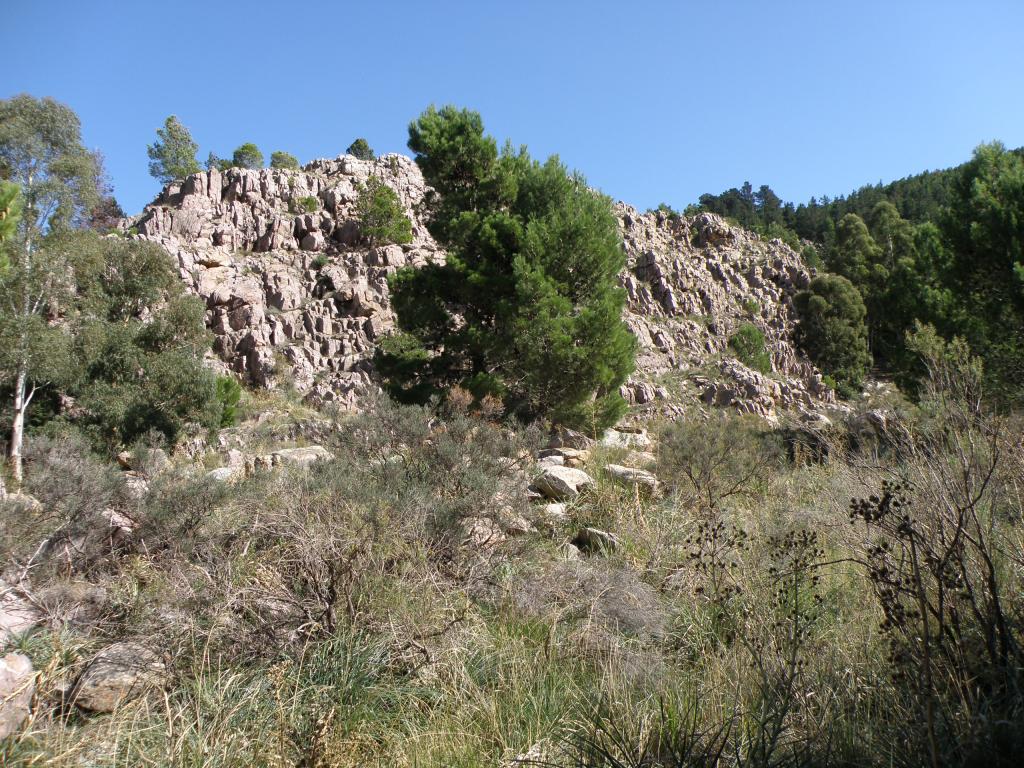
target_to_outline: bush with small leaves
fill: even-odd
[[[297,213],[301,212],[312,213],[320,209],[320,203],[319,198],[312,196],[305,196],[293,200],[291,205],[293,212]]]

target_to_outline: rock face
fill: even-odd
[[[279,169],[207,171],[170,186],[136,218],[124,221],[125,231],[160,244],[177,260],[185,285],[205,301],[219,364],[257,386],[272,386],[287,379],[313,400],[357,408],[360,396],[376,389],[370,364],[377,341],[395,326],[386,280],[397,268],[443,261],[444,256],[416,212],[427,188],[415,163],[397,154],[366,162],[347,155],[333,160],[317,160],[296,171]],[[792,344],[794,293],[809,284],[811,276],[796,253],[779,240],[765,241],[708,213],[690,218],[640,212],[620,202],[617,207],[628,263],[620,279],[629,299],[624,319],[638,340],[637,373],[622,389],[631,404],[676,414],[692,403],[731,407],[772,419],[779,408],[813,412],[834,402],[834,394],[822,382],[820,375]],[[413,224],[413,243],[369,248],[362,243],[354,214],[358,188],[372,173],[396,190]],[[728,339],[742,323],[753,323],[764,333],[773,368],[770,377],[750,370],[730,355]]]
[[[28,657],[18,653],[11,653],[0,658],[0,741],[17,731],[29,716],[32,698],[35,691],[35,678],[32,664]]]
[[[351,156],[315,161],[299,171],[277,169],[206,171],[169,186],[141,215],[125,223],[142,237],[160,244],[176,258],[186,287],[207,302],[207,323],[215,335],[214,351],[226,367],[257,386],[269,386],[291,378],[297,388],[324,400],[354,407],[358,396],[372,389],[369,363],[376,341],[393,326],[386,278],[400,267],[443,258],[412,208],[426,192],[422,176],[409,158],[389,154],[375,161],[361,161]],[[413,223],[414,241],[407,246],[360,247],[354,211],[358,190],[371,174],[379,177],[397,192]]]

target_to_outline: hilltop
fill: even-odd
[[[207,323],[216,336],[214,347],[220,365],[255,387],[273,387],[287,381],[314,403],[333,403],[350,410],[375,389],[372,362],[375,345],[395,327],[386,278],[401,267],[443,261],[446,256],[427,231],[419,210],[427,188],[418,167],[406,156],[391,154],[372,161],[349,156],[311,162],[299,170],[234,168],[201,172],[169,186],[137,216],[123,222],[125,231],[162,245],[176,260],[187,288],[207,302]],[[639,342],[637,372],[622,390],[628,403],[677,415],[697,403],[730,407],[774,420],[783,412],[811,412],[835,405],[835,397],[818,372],[794,344],[793,294],[808,286],[812,275],[796,252],[779,240],[766,240],[711,214],[683,217],[640,212],[621,202],[616,208],[628,261],[620,281],[629,296],[625,320]],[[413,226],[410,244],[369,247],[361,238],[355,212],[358,189],[373,174],[396,192]],[[754,324],[763,334],[772,369],[761,373],[743,364],[730,349],[729,340],[743,324]]]

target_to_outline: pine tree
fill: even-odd
[[[365,138],[357,138],[346,150],[346,154],[353,155],[358,159],[371,161],[375,159],[375,153],[368,143]]]
[[[839,392],[844,396],[851,396],[861,384],[871,361],[867,340],[865,305],[860,294],[847,278],[836,275],[824,275],[813,280],[808,289],[793,297],[799,320],[796,330],[796,341],[814,363],[835,380]]]
[[[401,333],[387,341],[377,360],[391,392],[400,399],[422,401],[457,384],[480,398],[489,395],[501,398],[509,411],[525,419],[545,417],[561,423],[595,430],[614,422],[626,407],[617,391],[633,368],[634,340],[620,318],[625,297],[616,280],[626,261],[610,200],[588,188],[582,175],[571,173],[553,156],[544,165],[531,159],[524,148],[498,150],[494,139],[484,135],[481,117],[472,111],[431,107],[409,126],[409,145],[433,193],[425,202],[431,233],[448,251],[446,264],[399,271],[390,281]]]
[[[264,157],[258,147],[254,143],[248,142],[237,147],[233,154],[231,166],[235,167],[254,170],[262,168],[264,164]]]
[[[270,167],[277,169],[298,170],[300,166],[298,159],[293,155],[287,152],[281,151],[274,151],[271,156]]]
[[[164,128],[157,130],[158,141],[147,147],[147,153],[150,159],[149,170],[151,175],[163,184],[183,179],[202,170],[196,158],[198,146],[193,140],[188,129],[172,114],[166,119]]]

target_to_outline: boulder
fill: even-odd
[[[244,476],[244,467],[234,467],[228,466],[214,469],[206,473],[205,478],[219,482],[232,482],[237,480]]]
[[[550,466],[544,468],[542,473],[533,483],[534,488],[546,497],[555,501],[560,501],[575,498],[583,491],[594,487],[594,480],[585,472],[575,468],[560,466]]]
[[[279,464],[295,466],[302,468],[307,468],[317,461],[333,459],[333,455],[323,447],[318,445],[278,450],[273,453],[274,465]]]
[[[32,699],[35,692],[35,676],[32,664],[29,658],[19,653],[11,653],[0,658],[0,741],[18,731],[29,717]]]
[[[652,442],[644,429],[613,428],[606,431],[602,438],[602,444],[608,447],[645,450],[651,447]]]
[[[156,653],[140,643],[131,641],[125,641],[109,646],[98,653],[91,659],[74,684],[70,696],[73,703],[80,708],[92,712],[112,712],[121,704],[135,698],[164,683],[166,679],[165,664]]]
[[[592,527],[583,527],[570,542],[584,554],[602,554],[616,551],[620,545],[620,541],[614,534]]]
[[[607,464],[604,469],[608,475],[621,484],[637,487],[652,494],[658,490],[658,480],[653,473],[640,469],[614,464]]]

